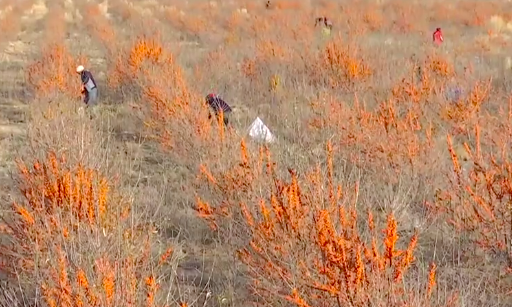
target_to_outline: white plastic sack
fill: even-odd
[[[249,136],[254,139],[259,141],[263,141],[269,143],[275,142],[275,138],[268,127],[267,127],[259,117],[257,117],[250,126],[248,130],[249,130]]]

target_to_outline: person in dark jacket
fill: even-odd
[[[88,107],[93,106],[97,104],[98,96],[98,92],[97,85],[90,71],[85,70],[84,66],[81,65],[76,68],[76,72],[80,75],[83,88],[82,93],[84,96],[84,102]]]
[[[322,24],[327,28],[330,30],[332,30],[333,25],[331,20],[326,17],[319,17],[315,19],[315,26],[321,25]]]
[[[211,93],[206,96],[205,101],[206,103],[214,113],[217,118],[218,118],[221,112],[223,113],[223,120],[226,127],[229,123],[229,118],[228,120],[229,115],[232,111],[232,108],[223,100],[217,95],[212,93]],[[210,112],[209,117],[210,120],[212,116]]]

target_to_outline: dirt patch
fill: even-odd
[[[6,135],[19,135],[23,133],[25,131],[24,130],[20,125],[12,124],[8,124],[6,125],[0,125],[0,138],[1,138]]]

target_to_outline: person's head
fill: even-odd
[[[209,93],[205,98],[205,102],[207,103],[216,97],[217,96],[213,93]]]
[[[77,65],[76,72],[76,73],[80,74],[85,70],[84,66],[80,65],[78,67]]]
[[[437,29],[436,27],[436,32],[440,32],[441,30],[441,28],[439,26]]]

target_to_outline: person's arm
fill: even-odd
[[[86,91],[85,85],[86,81],[84,83],[84,81],[86,77],[85,73],[82,73],[81,76],[82,85],[82,89],[81,93],[83,94],[87,92]]]
[[[83,72],[81,75],[81,80],[83,85],[84,83],[84,85],[89,81],[90,77],[88,73],[87,72]]]

